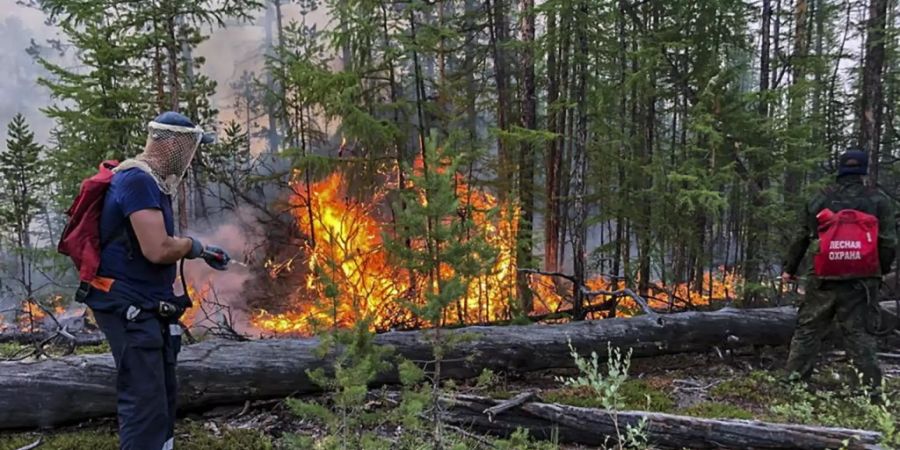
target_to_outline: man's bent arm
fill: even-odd
[[[193,241],[189,238],[172,237],[167,235],[162,211],[155,209],[144,209],[132,213],[129,217],[143,255],[151,262],[157,264],[172,264],[184,257],[191,251]]]

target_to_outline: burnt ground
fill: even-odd
[[[823,403],[820,411],[807,417],[800,417],[784,411],[785,407],[808,398],[799,399],[778,377],[787,355],[787,348],[747,349],[725,354],[716,352],[637,359],[632,361],[629,379],[620,390],[624,409],[647,410],[705,417],[750,419],[877,428],[853,412],[853,405],[840,405],[841,397],[854,393],[854,373],[844,355],[833,350],[822,356],[820,366],[807,391],[811,397],[824,394],[834,405]],[[298,417],[283,400],[251,402],[188,414],[178,422],[179,449],[260,449],[303,448],[286,444],[290,435],[318,438],[327,435],[326,427],[318,420]],[[601,406],[593,391],[564,387],[558,377],[575,375],[571,369],[522,374],[486,374],[478,380],[448,383],[447,390],[504,398],[526,390],[536,392],[541,400],[583,406]],[[115,421],[111,418],[91,421],[46,433],[0,434],[0,450],[15,450],[43,438],[41,449],[75,450],[79,449],[102,450],[116,448]],[[888,394],[895,423],[900,422],[900,355],[885,352],[881,361],[887,380]],[[387,421],[374,428],[380,436],[396,438],[405,432],[401,425]],[[380,401],[370,401],[368,411],[378,414]],[[310,396],[301,400],[326,403],[325,396]],[[565,449],[588,448],[576,446],[560,446]],[[472,448],[481,446],[472,440]],[[846,411],[848,417],[841,416],[840,411]]]

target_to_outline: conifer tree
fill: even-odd
[[[37,256],[31,228],[34,221],[43,206],[41,200],[48,193],[44,191],[48,177],[48,168],[42,158],[43,147],[34,141],[34,134],[30,129],[23,115],[17,114],[8,125],[8,134],[5,151],[0,152],[0,174],[3,189],[0,195],[0,219],[3,225],[1,238],[5,239],[17,256],[18,270],[16,277],[27,299],[32,297],[34,290],[31,273]]]
[[[48,88],[55,102],[43,111],[56,122],[52,155],[63,197],[69,199],[77,189],[79,182],[91,173],[102,159],[122,159],[140,153],[146,139],[145,124],[163,110],[176,110],[189,116],[197,123],[208,124],[215,114],[208,101],[215,88],[214,83],[199,71],[204,61],[192,55],[192,50],[205,39],[204,27],[224,26],[226,19],[245,20],[260,4],[254,0],[239,0],[190,2],[183,0],[123,3],[115,1],[45,0],[39,5],[61,30],[66,44],[76,48],[77,65],[62,64],[38,55],[37,60],[48,70],[49,76],[38,81]]]
[[[441,330],[447,318],[448,308],[466,295],[470,283],[474,278],[487,272],[491,266],[494,253],[486,244],[483,236],[469,231],[467,239],[461,239],[472,226],[472,206],[460,203],[454,187],[462,155],[450,148],[439,148],[437,133],[433,132],[424,144],[420,170],[410,170],[409,188],[401,193],[405,208],[395,207],[396,229],[385,237],[386,246],[393,258],[394,263],[410,272],[415,283],[413,289],[422,294],[425,303],[408,305],[415,315],[434,328],[432,339],[434,362],[431,374],[434,432],[434,449],[444,448],[438,405],[443,355],[451,344]]]

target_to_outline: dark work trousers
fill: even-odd
[[[867,330],[867,323],[872,306],[878,304],[878,291],[881,280],[875,279],[837,281],[825,281],[812,279],[799,309],[797,323],[790,347],[790,352],[786,367],[787,371],[805,379],[811,375],[822,343],[835,323],[842,334],[845,349],[862,376],[864,382],[872,389],[880,388],[882,375],[877,360],[877,338]]]
[[[169,450],[174,448],[174,429],[177,391],[175,370],[177,353],[180,346],[180,332],[171,332],[169,324],[163,324],[156,316],[143,312],[136,321],[127,321],[124,315],[94,310],[94,316],[110,344],[117,370],[117,406],[120,446],[120,450]]]

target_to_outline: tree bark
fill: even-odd
[[[477,376],[486,368],[498,371],[522,372],[574,367],[568,346],[569,341],[581,353],[595,351],[604,356],[608,346],[632,349],[634,357],[707,351],[714,347],[787,344],[792,334],[797,313],[790,307],[744,310],[728,308],[713,312],[693,312],[576,322],[563,325],[487,326],[445,330],[450,341],[460,342],[445,354],[442,371],[446,378],[468,378]],[[275,398],[314,392],[321,390],[309,378],[308,371],[319,368],[331,370],[335,353],[320,357],[316,351],[320,341],[315,338],[241,342],[209,341],[185,347],[179,358],[180,405],[184,409],[193,410],[257,399]],[[111,355],[75,356],[36,362],[0,362],[0,429],[47,427],[114,414],[116,373]],[[429,361],[433,359],[432,330],[380,334],[375,339],[376,345],[392,346],[395,354],[412,361]],[[399,383],[395,369],[378,376],[373,385]]]
[[[519,197],[521,210],[517,230],[517,261],[519,267],[532,267],[533,237],[535,157],[534,146],[528,139],[520,144],[519,169]],[[523,129],[534,131],[537,127],[534,53],[535,37],[535,23],[534,0],[521,0],[521,21],[520,25],[523,47],[521,57],[522,71],[520,89],[521,113],[521,125]],[[533,308],[533,301],[526,274],[518,274],[518,294],[520,301],[520,310],[522,314],[529,314]]]
[[[557,264],[559,240],[558,192],[557,188],[559,181],[558,145],[559,138],[555,137],[546,143],[545,168],[546,172],[545,179],[546,206],[544,216],[544,269],[548,271],[555,271],[559,269]],[[559,51],[560,40],[557,30],[557,14],[555,9],[547,12],[547,29],[546,36],[551,41],[547,53],[547,73],[549,78],[547,88],[547,131],[555,135],[558,131],[559,107],[557,103],[559,96],[559,67],[557,55]]]
[[[748,449],[823,449],[836,448],[859,449],[879,449],[880,434],[872,431],[740,420],[710,419],[640,411],[626,411],[612,412],[607,410],[534,402],[511,408],[489,418],[485,411],[504,402],[484,397],[465,395],[443,399],[443,421],[470,430],[508,437],[518,429],[527,429],[530,437],[547,440],[557,436],[560,442],[595,446],[606,445],[615,440],[617,428],[623,430],[628,426],[635,427],[645,420],[647,437],[653,448],[700,449],[715,448]],[[848,446],[842,444],[846,439]]]
[[[278,130],[278,109],[274,101],[266,99],[265,104],[266,117],[267,121],[266,136],[268,146],[267,151],[270,153],[277,153],[280,144]],[[273,35],[273,23],[275,19],[275,9],[279,7],[279,0],[275,0],[266,4],[266,12],[263,20],[264,30],[264,45],[265,53],[271,57],[275,56],[275,47]],[[279,92],[276,88],[276,80],[270,68],[265,71],[265,77],[266,89],[270,92],[277,95]]]
[[[577,88],[577,115],[576,130],[572,164],[572,174],[571,189],[573,196],[573,204],[574,216],[572,233],[573,257],[574,262],[573,267],[577,284],[584,285],[587,279],[587,251],[586,247],[587,233],[587,206],[584,201],[587,192],[585,180],[587,161],[588,124],[587,115],[587,98],[588,48],[586,32],[584,29],[587,25],[585,21],[588,14],[588,7],[586,1],[580,1],[578,5],[576,40],[578,58],[575,65],[578,69],[576,84]],[[584,299],[583,293],[576,289],[573,306],[575,319],[580,320],[584,318],[582,311]]]
[[[795,130],[806,120],[805,116],[808,93],[809,89],[805,82],[807,67],[809,35],[808,30],[809,0],[797,0],[794,9],[794,45],[791,60],[791,70],[792,74],[791,87],[789,91],[789,99],[788,130]],[[805,173],[800,164],[805,155],[806,144],[791,139],[787,144],[786,158],[785,185],[784,183],[785,199],[798,199]]]
[[[508,198],[512,187],[513,174],[512,159],[510,151],[501,132],[508,131],[510,120],[510,94],[509,89],[510,81],[508,72],[507,49],[508,36],[505,0],[494,0],[492,4],[489,0],[485,5],[488,10],[488,14],[490,34],[490,45],[494,62],[494,75],[497,93],[497,126],[501,133],[498,137],[498,167],[497,171],[498,181],[498,196],[502,199]]]
[[[863,70],[862,91],[860,106],[860,128],[859,147],[869,153],[869,174],[870,182],[874,184],[877,180],[879,167],[879,149],[881,130],[883,118],[883,82],[882,78],[885,58],[885,32],[888,0],[871,0],[869,7],[869,17],[867,23],[867,32],[865,46],[865,57]]]
[[[768,233],[766,222],[757,211],[764,207],[767,200],[764,195],[764,191],[768,188],[768,159],[763,155],[758,156],[752,152],[749,159],[750,170],[748,174],[749,181],[746,185],[749,196],[750,213],[747,228],[745,248],[743,263],[743,273],[745,280],[751,283],[759,282],[762,261],[763,243]],[[769,119],[769,99],[770,75],[771,21],[773,13],[771,0],[763,0],[761,8],[761,34],[758,113],[762,122]],[[751,304],[755,302],[756,294],[751,292],[748,297]],[[766,146],[771,148],[771,144],[763,137]]]

